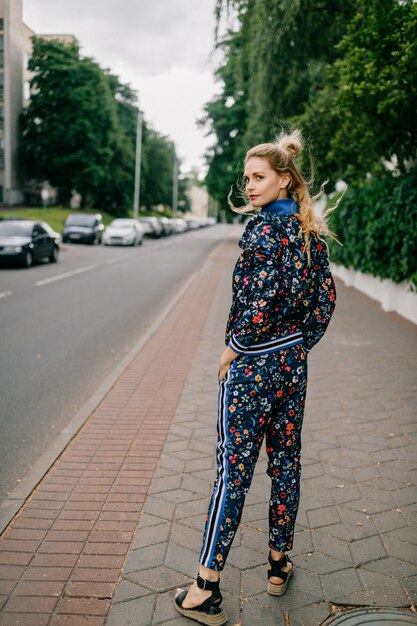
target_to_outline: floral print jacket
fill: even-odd
[[[235,352],[253,354],[268,353],[302,341],[307,352],[319,341],[325,332],[335,308],[336,296],[335,284],[330,271],[326,245],[312,235],[310,241],[311,263],[308,267],[304,239],[300,231],[300,222],[296,214],[298,207],[292,199],[275,201],[263,207],[261,211],[248,222],[239,244],[242,251],[233,271],[233,298],[226,330],[226,342]]]

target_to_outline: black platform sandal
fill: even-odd
[[[275,596],[280,596],[285,593],[290,578],[292,574],[292,568],[288,571],[284,571],[284,569],[288,564],[292,565],[292,561],[286,554],[277,561],[273,560],[270,552],[269,551],[268,560],[271,567],[268,571],[268,581],[267,590],[268,594]],[[284,581],[279,584],[275,584],[270,581],[270,577],[276,577],[281,579]]]
[[[203,590],[213,591],[211,596],[204,601],[201,605],[191,608],[183,608],[182,604],[188,592],[186,590],[180,593],[175,597],[174,604],[177,611],[183,616],[205,625],[210,626],[221,626],[227,622],[227,618],[225,613],[220,607],[223,598],[220,592],[219,585],[219,581],[207,581],[198,574],[196,581],[199,588]]]

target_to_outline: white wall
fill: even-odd
[[[204,187],[192,186],[188,192],[188,196],[190,200],[192,214],[201,217],[208,217],[208,203],[209,201],[207,189]]]
[[[364,293],[371,298],[379,302],[385,311],[393,311],[399,314],[415,324],[417,324],[417,293],[411,282],[404,282],[397,284],[388,279],[383,279],[342,266],[331,263],[331,269],[333,274],[344,281],[345,285],[349,287],[353,287]]]

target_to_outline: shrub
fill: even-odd
[[[417,287],[417,166],[408,173],[395,179],[389,172],[382,177],[349,189],[337,210],[331,214],[330,225],[343,246],[333,241],[329,242],[332,262],[383,278],[388,278],[397,283],[410,279]]]

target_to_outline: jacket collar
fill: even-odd
[[[261,212],[265,213],[269,213],[277,215],[295,215],[298,211],[298,206],[296,202],[291,198],[286,198],[288,199],[275,200],[267,204],[262,208]]]

